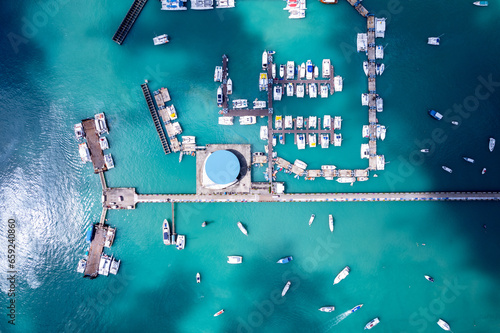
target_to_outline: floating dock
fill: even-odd
[[[134,0],[133,3],[112,39],[121,46],[141,12],[148,0]]]
[[[101,173],[107,170],[104,159],[104,154],[100,146],[99,141],[99,136],[96,131],[95,120],[93,117],[88,119],[82,120],[82,124],[85,132],[85,137],[90,153],[91,160],[94,168],[94,173]]]
[[[146,82],[145,84],[141,84],[141,87],[148,106],[149,110],[154,122],[155,127],[159,136],[165,154],[171,154],[170,148],[168,143],[162,126],[159,119],[149,88]]]
[[[104,224],[94,224],[94,233],[93,238],[90,245],[89,252],[86,265],[84,272],[84,276],[92,279],[97,277],[99,274],[99,265],[102,253],[105,246],[109,248],[112,244],[114,239],[116,229]]]

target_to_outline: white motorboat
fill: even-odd
[[[484,175],[486,173],[487,169],[485,168],[482,169],[482,174]]]
[[[165,245],[169,245],[171,244],[171,240],[170,229],[169,223],[167,219],[164,219],[162,227],[163,233],[163,241]]]
[[[174,105],[170,105],[170,106],[165,107],[165,109],[170,119],[171,120],[175,120],[177,119],[177,115],[176,110]]]
[[[314,133],[310,133],[308,139],[309,143],[309,147],[313,148],[316,147],[316,134]]]
[[[434,278],[432,278],[432,277],[428,275],[424,275],[425,279],[431,282],[434,282]]]
[[[473,2],[474,5],[479,6],[484,6],[482,7],[488,6],[488,1],[477,1]]]
[[[218,123],[220,125],[233,125],[233,116],[221,116],[220,118],[219,116]]]
[[[297,84],[296,87],[296,94],[298,98],[303,98],[305,93],[304,84]]]
[[[351,184],[355,182],[356,180],[356,178],[354,177],[341,177],[335,180],[339,183],[351,183]]]
[[[369,144],[361,144],[361,159],[369,158]]]
[[[337,75],[337,76],[334,77],[334,90],[337,92],[341,92],[343,89],[343,79],[342,77]]]
[[[84,259],[80,259],[80,261],[78,263],[77,268],[77,272],[80,273],[84,273],[86,268],[87,262],[87,260],[83,258]]]
[[[275,118],[275,128],[279,130],[280,129],[282,129],[283,124],[282,117],[281,115],[277,115]]]
[[[268,54],[266,50],[265,49],[262,55],[262,68],[263,70],[267,70],[268,62]]]
[[[185,247],[185,236],[183,235],[178,235],[177,237],[176,244],[176,248],[179,250],[183,250]]]
[[[274,86],[273,96],[274,100],[280,101],[282,97],[282,87],[281,85],[278,85]]]
[[[437,323],[443,330],[447,331],[451,331],[450,325],[445,321],[443,319],[439,319],[437,322]]]
[[[221,82],[222,80],[222,76],[223,72],[222,70],[222,66],[217,66],[215,67],[214,76],[214,82]]]
[[[286,78],[289,79],[294,79],[295,75],[295,66],[294,61],[288,61],[287,63],[286,74]]]
[[[329,134],[325,133],[321,134],[321,147],[325,149],[329,148],[330,140]]]
[[[102,252],[99,263],[98,270],[99,275],[101,275],[108,276],[109,274],[110,267],[112,258],[107,255],[103,253]]]
[[[227,94],[230,95],[232,94],[233,90],[232,80],[229,78],[227,81]]]
[[[114,162],[111,154],[107,154],[103,156],[105,157],[104,158],[105,164],[108,170],[114,168]]]
[[[288,291],[290,287],[291,283],[291,281],[288,281],[284,287],[282,291],[282,297],[284,297]]]
[[[216,8],[234,8],[235,6],[235,0],[217,0],[216,3]]]
[[[434,45],[438,46],[440,43],[440,38],[438,37],[429,37],[428,40],[428,44],[430,45]]]
[[[318,78],[319,76],[319,71],[318,66],[314,66],[314,78]]]
[[[218,316],[224,313],[225,311],[226,310],[222,309],[221,310],[214,314],[214,317]]]
[[[463,157],[464,160],[470,163],[474,163],[476,161],[474,159],[467,157]]]
[[[104,113],[100,113],[95,115],[95,125],[97,134],[100,135],[104,133],[109,133],[108,128],[106,123],[106,119]]]
[[[280,65],[279,74],[281,78],[283,78],[285,74],[285,65]]]
[[[233,108],[236,109],[243,109],[248,107],[248,103],[247,99],[235,99],[237,100],[233,100]]]
[[[293,127],[293,117],[291,115],[287,115],[286,117],[285,115],[285,126],[284,124],[285,129],[292,129]]]
[[[429,153],[429,149],[421,149],[420,151],[423,153]]]
[[[376,106],[377,112],[382,112],[383,110],[383,99],[381,97],[377,97],[376,100]]]
[[[196,274],[196,281],[197,283],[201,283],[201,276],[199,272]]]
[[[116,260],[116,258],[112,258],[110,266],[109,273],[116,275],[118,272],[120,266],[121,260]]]
[[[164,35],[157,36],[153,38],[154,45],[160,45],[165,44],[169,42],[169,38],[167,34],[162,34]]]
[[[357,52],[367,52],[367,40],[368,38],[367,33],[358,33],[357,36]]]
[[[364,329],[368,329],[368,330],[372,328],[378,324],[380,323],[380,321],[378,317],[376,318],[375,318],[369,322],[365,325]]]
[[[337,284],[342,280],[346,278],[349,274],[350,273],[350,269],[349,266],[346,266],[336,277],[333,284]]]
[[[331,116],[329,115],[325,115],[323,118],[323,128],[326,129],[331,129]]]
[[[83,138],[85,135],[85,134],[82,123],[79,123],[74,125],[74,130],[76,138],[79,139]]]
[[[305,10],[296,9],[288,11],[290,14],[288,18],[291,19],[300,19],[305,18]]]
[[[376,48],[376,59],[383,59],[384,55],[384,47],[381,45],[377,45]]]
[[[299,75],[300,79],[303,79],[305,77],[306,73],[306,67],[305,63],[302,63],[299,70]]]
[[[272,78],[275,79],[276,77],[276,65],[274,62],[272,65]]]
[[[300,133],[302,134],[297,134],[297,145],[299,150],[301,150],[305,149],[305,134],[304,134]]]
[[[333,215],[331,214],[329,214],[329,227],[332,233],[334,230],[334,224]]]
[[[334,306],[326,306],[319,308],[319,311],[326,312],[332,312],[336,309],[335,308]]]
[[[361,96],[361,101],[363,106],[367,106],[369,101],[368,95],[367,93],[363,93]]]
[[[376,126],[376,138],[379,139],[380,139],[381,131],[381,126],[382,125],[378,124]]]
[[[494,138],[491,137],[489,140],[489,148],[490,152],[493,152],[495,146],[495,142],[496,142]]]
[[[448,167],[443,165],[442,167],[443,169],[444,170],[449,173],[452,173],[452,169]]]
[[[369,127],[369,125],[363,125],[362,130],[362,137],[365,138],[369,138],[370,134]]]
[[[312,98],[316,98],[317,96],[317,87],[316,83],[310,83],[309,86],[309,97]]]
[[[273,147],[276,146],[277,142],[277,139],[275,135],[273,135],[272,138],[272,145]]]
[[[307,60],[306,65],[306,78],[307,80],[311,80],[313,76],[313,74],[314,68],[311,60]]]
[[[237,225],[240,230],[244,235],[248,236],[248,233],[246,229],[242,223],[240,222],[238,222]]]
[[[266,101],[262,101],[257,100],[253,101],[253,108],[256,109],[262,109],[266,108]]]
[[[294,88],[292,83],[288,83],[286,87],[286,90],[287,96],[293,96],[294,94]]]
[[[227,263],[232,264],[241,264],[242,262],[242,256],[227,256],[228,260],[227,259]]]
[[[341,146],[342,139],[342,135],[339,133],[335,133],[334,138],[334,146]]]
[[[335,116],[334,119],[334,129],[336,129],[340,130],[341,128],[342,118],[339,116]]]
[[[383,125],[381,125],[380,128],[380,138],[382,141],[385,140],[386,132],[386,127]]]
[[[303,118],[303,116],[298,116],[296,119],[297,128],[300,129],[302,128],[304,123]]]
[[[321,85],[320,88],[320,94],[321,98],[327,98],[329,93],[329,90],[327,85]]]
[[[252,125],[256,123],[256,116],[241,116],[239,119],[240,126],[241,125]]]
[[[217,90],[217,103],[218,107],[222,107],[223,101],[222,87],[220,85]]]
[[[366,76],[368,76],[368,61],[363,61],[363,69]]]
[[[267,73],[260,73],[259,80],[259,91],[267,91],[268,89],[268,80]]]
[[[315,218],[315,214],[311,214],[311,216],[309,222],[309,226],[312,224]]]
[[[330,59],[323,59],[322,64],[322,77],[325,78],[329,78],[330,76],[331,63]]]
[[[88,148],[87,143],[84,142],[79,144],[79,154],[83,162],[90,162],[91,160],[90,153]]]
[[[383,38],[385,37],[386,23],[386,18],[375,18],[375,37],[378,38]]]
[[[308,121],[308,128],[311,129],[316,128],[317,126],[317,117],[315,116],[309,116]]]
[[[383,63],[379,64],[377,62],[376,67],[376,74],[378,75],[382,75],[385,69],[385,65]]]
[[[263,140],[268,140],[268,130],[267,126],[261,126],[260,131],[260,139]]]
[[[187,5],[186,7],[187,0],[161,0],[162,5],[161,10],[168,10],[172,11],[177,10],[187,10]]]

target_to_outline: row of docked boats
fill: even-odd
[[[186,239],[185,235],[177,235],[171,232],[170,227],[169,221],[166,219],[164,219],[162,226],[163,241],[165,245],[176,245],[177,250],[183,250],[185,247]]]
[[[283,9],[288,11],[289,13],[289,19],[300,19],[305,18],[306,2],[306,0],[284,0],[286,1],[286,5]]]
[[[386,132],[386,127],[383,125],[378,124],[376,125],[363,125],[362,130],[362,136],[363,138],[378,139],[385,140]],[[362,157],[363,155],[363,145],[362,147]]]
[[[274,86],[273,91],[273,99],[278,101],[281,100],[284,95],[285,90],[286,92],[286,96],[290,97],[295,95],[299,98],[304,98],[304,94],[308,94],[310,98],[317,98],[318,94],[318,86],[316,83],[302,84],[303,83],[294,84],[290,82],[283,86],[284,85],[279,84]],[[331,88],[329,83],[325,84],[319,84],[319,93],[321,98],[327,98],[330,94]],[[342,77],[336,77],[335,82],[339,81],[340,87],[342,86]]]
[[[187,0],[160,0],[161,4],[161,10],[176,11],[187,10]],[[209,10],[214,8],[214,0],[191,0],[191,10]],[[235,0],[216,0],[215,8],[231,8],[235,7]]]
[[[296,67],[294,61],[288,61],[286,65],[280,65],[279,70],[279,78],[283,79],[284,78],[288,80],[294,80],[297,75],[297,79],[302,79],[311,80],[319,77],[319,70],[318,66],[313,65],[312,60],[307,60],[307,62],[300,65]],[[323,59],[322,64],[322,78],[329,79],[333,73],[333,69],[330,59]],[[277,78],[276,74],[276,64],[273,64],[272,75],[274,80]],[[341,82],[339,82],[338,90],[336,86],[336,91],[341,91],[342,89]]]
[[[382,75],[385,70],[385,64],[381,63],[375,63],[375,74],[378,75]],[[364,61],[363,64],[363,69],[366,76],[370,76],[371,78],[369,71],[370,65],[368,61]]]

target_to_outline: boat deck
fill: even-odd
[[[107,170],[104,159],[104,154],[100,146],[99,141],[99,136],[96,131],[95,122],[95,118],[90,118],[81,121],[85,132],[85,136],[90,153],[91,160],[94,168],[94,173],[100,173]]]

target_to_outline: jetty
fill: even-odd
[[[99,265],[103,251],[105,246],[110,247],[114,241],[115,233],[116,229],[104,224],[94,224],[94,232],[92,240],[90,246],[85,269],[84,272],[84,277],[92,279],[96,278],[99,274]]]
[[[165,154],[171,154],[170,148],[168,143],[162,126],[159,119],[151,94],[147,83],[143,83],[145,84],[141,84],[141,87],[149,109],[151,115],[156,129],[160,139]]]
[[[114,41],[120,45],[122,44],[127,36],[138,17],[148,0],[135,0],[120,25],[118,29],[115,33],[112,39]]]
[[[97,132],[94,118],[90,118],[81,121],[85,132],[85,137],[90,153],[91,160],[94,168],[94,173],[101,173],[108,170],[107,169],[104,158],[104,154],[100,146],[99,140],[99,136]]]

